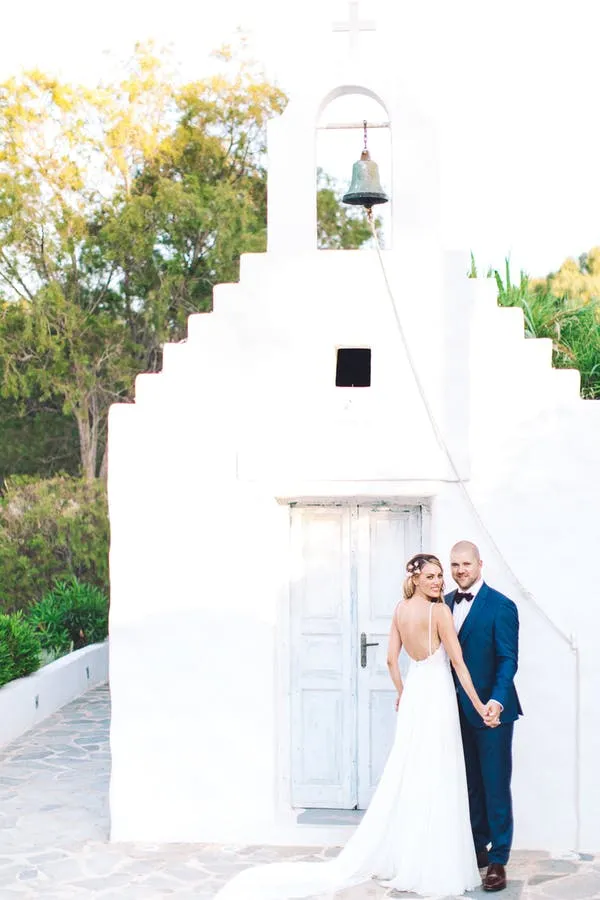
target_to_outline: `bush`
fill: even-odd
[[[33,626],[22,617],[22,612],[10,614],[0,614],[0,686],[10,681],[30,674],[39,668],[41,652],[40,641],[34,630]]]
[[[0,625],[0,686],[1,686],[11,680],[14,669],[12,658],[7,642],[3,638],[4,630]]]
[[[11,612],[20,609],[26,610],[52,588],[55,581],[74,577],[105,592],[108,588],[108,523],[106,489],[103,481],[90,482],[64,475],[38,481],[25,475],[7,479],[4,496],[0,500],[0,611]]]
[[[56,656],[105,639],[108,632],[108,601],[106,595],[95,586],[80,582],[74,577],[66,581],[57,581],[53,589],[43,596],[41,600],[34,604],[29,613],[29,620],[37,632],[43,649]]]
[[[48,654],[51,659],[69,652],[71,648],[71,640],[65,620],[65,611],[64,606],[52,591],[45,595],[31,607],[28,613],[28,619],[38,636],[43,650]]]

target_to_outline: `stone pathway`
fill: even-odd
[[[213,845],[108,844],[108,798],[109,752],[108,748],[109,692],[104,686],[91,691],[0,752],[0,900],[19,898],[43,898],[47,900],[150,900],[167,897],[183,900],[208,900],[234,872],[250,864],[285,859],[322,859],[337,852],[326,848],[225,847]],[[548,854],[516,852],[511,859],[509,888],[501,895],[503,900],[584,900],[600,896],[600,856],[584,855],[574,859],[552,859]],[[404,896],[371,883],[337,894],[335,900],[375,900]],[[490,895],[475,891],[468,896],[478,900]]]

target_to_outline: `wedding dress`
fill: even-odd
[[[398,711],[394,743],[373,798],[361,822],[337,857],[323,862],[294,862],[267,864],[243,870],[217,893],[215,900],[286,900],[327,895],[373,878],[390,888],[426,895],[455,895],[480,887],[481,881],[476,860],[469,816],[466,776],[455,688],[447,655],[442,644],[432,653],[431,605],[429,621],[429,656],[421,661],[411,660]]]

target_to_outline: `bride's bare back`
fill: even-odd
[[[423,599],[416,595],[411,598],[400,601],[395,611],[394,617],[399,632],[401,644],[412,659],[418,661],[424,660],[430,655],[429,638],[430,612],[432,617],[431,634],[431,654],[439,648],[441,642],[431,601]]]

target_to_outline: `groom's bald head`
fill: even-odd
[[[478,547],[472,542],[464,540],[458,542],[452,547],[451,556],[455,554],[470,554],[475,562],[481,563],[481,559]]]

